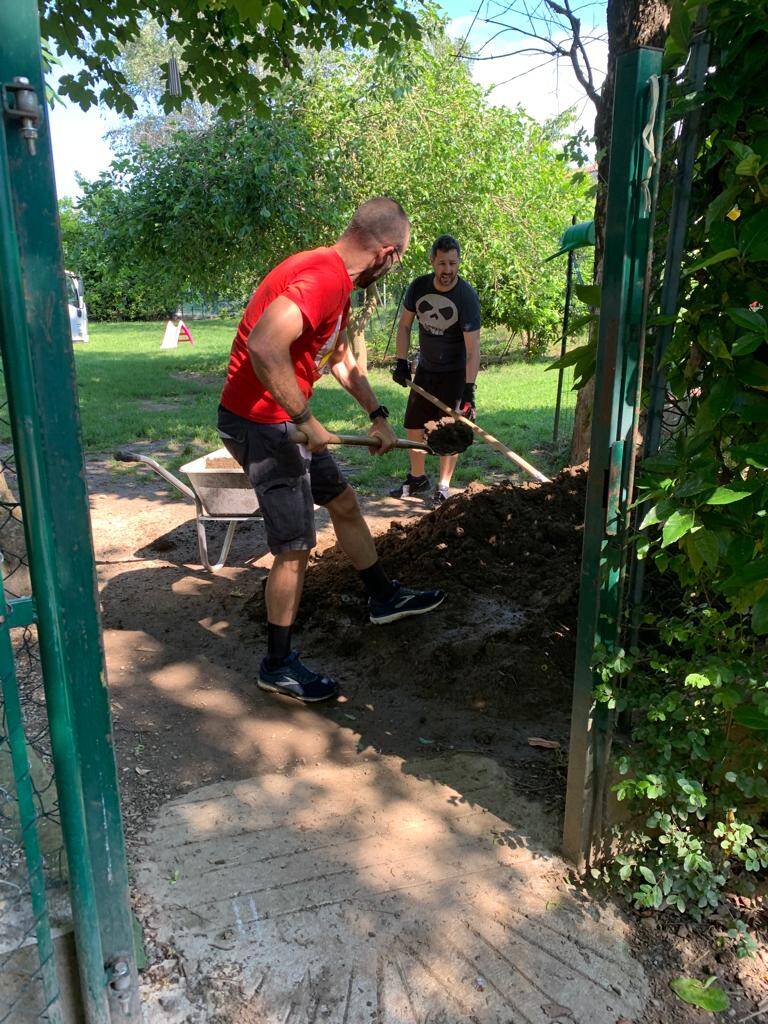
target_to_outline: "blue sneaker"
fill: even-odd
[[[438,607],[445,599],[445,592],[438,589],[421,591],[413,590],[404,586],[397,581],[392,581],[396,589],[392,596],[386,601],[380,601],[370,598],[368,603],[371,622],[375,624],[386,624],[403,618],[427,613]]]
[[[337,695],[339,691],[338,684],[332,679],[311,670],[300,661],[298,652],[292,651],[279,668],[268,669],[266,657],[261,662],[257,684],[259,688],[265,691],[284,695],[305,703],[313,703],[327,700]]]

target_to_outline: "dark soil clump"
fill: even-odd
[[[430,421],[425,424],[425,441],[433,453],[440,455],[458,454],[467,450],[474,443],[474,433],[471,427],[456,420],[452,417],[447,416],[437,421]]]

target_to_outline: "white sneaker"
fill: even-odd
[[[438,485],[433,494],[433,499],[436,504],[443,504],[451,495],[451,490],[449,486],[445,485]]]

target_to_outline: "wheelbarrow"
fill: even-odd
[[[241,467],[224,447],[183,465],[180,470],[189,478],[190,487],[152,458],[124,449],[114,452],[114,458],[121,462],[136,462],[146,465],[185,496],[195,502],[198,548],[201,564],[212,573],[219,572],[225,565],[238,523],[252,521],[260,516],[257,497],[248,478]],[[213,522],[227,522],[228,526],[218,560],[212,563],[208,551],[206,524]],[[332,435],[330,443],[336,444],[371,447],[372,441],[368,435]],[[426,443],[398,439],[395,447],[432,451]],[[301,445],[307,439],[298,428],[290,427],[290,438]]]
[[[195,503],[198,548],[201,565],[213,573],[219,572],[225,565],[238,523],[252,521],[260,516],[257,499],[247,476],[226,449],[222,448],[183,465],[180,470],[189,478],[190,487],[152,458],[124,449],[114,452],[115,460],[122,462],[135,462],[146,465],[185,496]],[[206,525],[213,522],[226,522],[228,526],[218,560],[212,563],[209,555]]]

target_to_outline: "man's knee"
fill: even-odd
[[[347,486],[344,491],[330,502],[326,507],[333,518],[352,520],[362,517],[356,494],[351,486]]]
[[[299,572],[305,568],[307,564],[311,550],[309,548],[298,550],[289,550],[276,554],[273,561],[272,570],[276,568],[284,568],[288,571]]]

